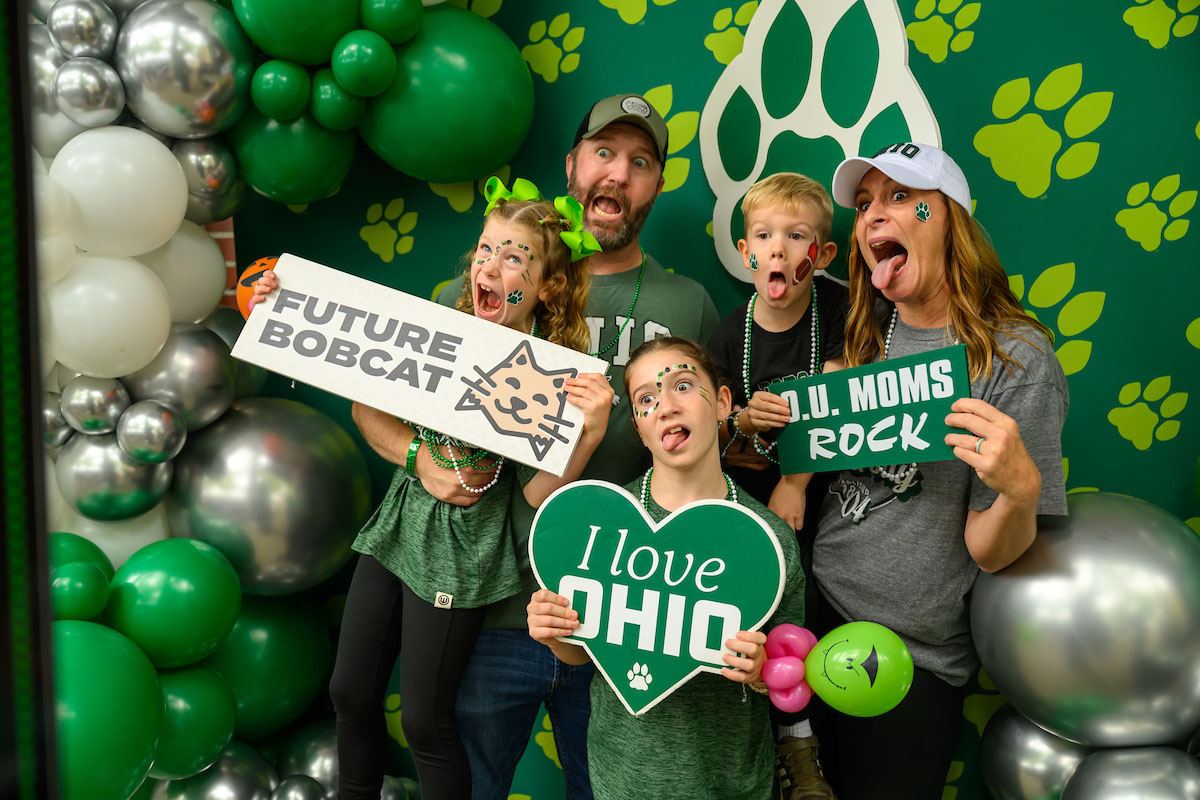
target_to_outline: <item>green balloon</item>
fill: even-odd
[[[534,96],[531,75],[516,45],[496,25],[474,13],[455,7],[443,5],[427,8],[420,32],[400,52],[395,81],[384,93],[370,101],[359,127],[362,137],[376,154],[396,169],[424,182],[450,183],[474,180],[509,162],[522,145],[532,122]]]
[[[313,77],[310,104],[310,113],[317,123],[332,131],[344,131],[352,129],[358,122],[366,108],[366,100],[346,91],[336,80],[331,69],[327,67],[318,71]]]
[[[321,126],[306,112],[287,124],[274,121],[251,109],[232,130],[230,139],[243,177],[256,191],[277,202],[295,204],[311,203],[329,196],[337,190],[349,172],[353,160],[355,141],[353,133],[342,131],[335,132]]]
[[[246,596],[237,623],[221,645],[207,660],[225,679],[233,693],[237,705],[236,739],[254,739],[278,731],[299,717],[327,685],[332,649],[329,636],[316,609],[289,597],[277,598]]]
[[[257,69],[251,81],[251,98],[256,108],[271,119],[285,121],[294,119],[304,111],[308,104],[311,87],[311,79],[306,69],[295,62],[276,59],[265,62]]]
[[[161,734],[150,776],[159,779],[178,779],[197,774],[211,765],[232,738],[236,716],[236,705],[232,692],[220,674],[206,664],[198,664],[186,668],[161,672],[159,676],[164,700],[164,714]]]
[[[104,609],[109,597],[109,582],[101,568],[88,561],[78,561],[65,564],[55,569],[51,576],[50,595],[53,619],[89,620],[99,615]]]
[[[327,63],[333,46],[341,36],[358,26],[359,0],[233,0],[233,10],[242,27],[253,42],[273,57],[285,59],[308,65]]]
[[[820,639],[805,659],[805,678],[814,692],[831,707],[848,715],[861,717],[876,716],[889,711],[902,701],[911,686],[914,668],[910,652],[901,639],[890,629],[873,622],[858,621],[839,626]]]
[[[88,539],[73,533],[63,532],[51,532],[48,538],[48,552],[51,570],[71,562],[86,561],[94,564],[105,574],[106,580],[111,580],[115,570],[111,561],[101,548]]]
[[[54,658],[55,707],[57,714],[58,755],[62,800],[125,800],[139,787],[151,767],[161,726],[163,702],[157,675],[146,655],[127,637],[102,625],[88,621],[64,620],[52,623]]]
[[[361,0],[360,10],[363,27],[379,34],[393,44],[400,44],[412,38],[420,30],[423,13],[423,5],[421,0]]]
[[[397,60],[392,45],[380,34],[367,30],[355,30],[343,36],[334,47],[331,58],[331,66],[334,77],[345,90],[359,97],[372,97],[386,90],[395,77]]]
[[[231,630],[237,618],[241,601],[240,581],[228,559],[212,546],[194,539],[172,538],[151,543],[135,552],[116,572],[112,580],[109,602],[104,614],[104,622],[127,636],[140,646],[157,668],[168,668],[191,664],[211,654]]]

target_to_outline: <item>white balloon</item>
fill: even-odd
[[[41,286],[45,288],[65,278],[73,268],[76,256],[76,248],[66,232],[58,232],[36,237],[37,253],[38,277]]]
[[[79,514],[68,507],[55,518],[51,518],[50,530],[55,531],[64,531],[80,535],[96,544],[111,560],[115,568],[119,568],[134,552],[149,544],[169,537],[170,530],[164,504],[160,503],[154,508],[138,517],[114,522],[104,522],[90,519]]]
[[[114,378],[134,372],[148,364],[160,351],[170,331],[169,299],[165,287],[151,269],[133,259],[78,254],[73,272],[49,288],[47,295],[56,351],[61,364],[91,376]]]
[[[31,149],[31,162],[32,174],[36,176],[40,175],[43,176],[47,175],[47,165],[45,159],[38,153],[36,149]]]
[[[43,379],[43,390],[57,392],[62,388],[58,382],[57,361],[57,350],[53,340],[52,330],[48,300],[44,288],[38,291],[39,309],[39,325],[40,329],[39,348]]]
[[[33,181],[33,189],[36,230],[41,235],[65,232],[68,222],[71,204],[70,196],[64,187],[47,174],[35,175]]]
[[[175,234],[161,247],[137,258],[156,273],[166,288],[170,301],[171,319],[176,322],[200,322],[214,310],[223,296],[226,284],[225,258],[218,244],[204,228],[185,219]]]
[[[67,230],[77,246],[91,254],[130,256],[146,253],[164,244],[175,232],[184,218],[187,206],[187,184],[182,168],[169,149],[152,136],[136,129],[118,125],[87,130],[71,139],[59,152],[49,169],[49,175],[63,186],[71,197]]]

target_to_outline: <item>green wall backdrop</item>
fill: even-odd
[[[1194,475],[1200,450],[1200,285],[1199,232],[1190,231],[1200,179],[1200,36],[1196,34],[1200,0],[916,0],[768,0],[735,4],[696,0],[456,0],[501,28],[520,48],[534,79],[534,122],[522,149],[498,174],[531,178],[547,193],[564,191],[563,159],[579,120],[593,100],[618,92],[641,91],[659,108],[672,132],[665,186],[642,241],[666,266],[704,282],[723,314],[744,300],[748,286],[725,269],[719,256],[737,236],[736,201],[755,178],[779,170],[803,171],[827,183],[841,158],[904,139],[937,141],[960,162],[970,181],[978,218],[992,234],[1017,295],[1057,335],[1056,349],[1069,379],[1072,403],[1063,439],[1069,490],[1123,492],[1162,506],[1200,530]],[[359,142],[352,172],[335,196],[307,206],[284,206],[254,195],[234,219],[239,268],[262,256],[291,252],[414,294],[430,297],[475,240],[484,204],[477,182],[436,186],[397,173]],[[985,798],[976,765],[980,731],[1003,699],[983,674],[970,684],[960,747],[943,798]],[[540,717],[511,797],[547,800],[564,796],[547,717]],[[276,378],[268,391],[319,407],[353,432],[347,401]],[[377,457],[371,462],[377,493],[385,486],[392,468]],[[838,213],[836,234],[844,250],[850,213]],[[507,122],[480,118],[480,136]]]

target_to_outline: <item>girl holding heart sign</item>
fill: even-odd
[[[764,632],[741,631],[726,641],[721,674],[700,672],[640,716],[630,714],[607,682],[595,679],[591,685],[592,710],[588,730],[588,762],[596,798],[654,797],[722,800],[771,797],[775,748],[761,671],[766,658]],[[669,337],[648,341],[633,352],[625,370],[626,395],[630,398],[635,430],[652,455],[652,469],[626,486],[656,523],[686,504],[709,499],[724,499],[742,505],[762,518],[773,530],[783,552],[785,568],[784,588],[778,607],[763,629],[785,622],[804,622],[804,582],[795,535],[787,524],[731,481],[721,470],[717,429],[731,410],[729,387],[719,384],[716,369],[705,349],[691,340]],[[590,656],[580,647],[557,639],[571,635],[580,624],[579,615],[562,596],[544,588],[533,595],[527,609],[530,636],[549,647],[562,662],[584,664]]]

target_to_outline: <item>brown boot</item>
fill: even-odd
[[[814,735],[805,738],[785,737],[776,745],[775,772],[780,789],[782,800],[836,800],[836,796],[823,776],[817,755],[818,747],[818,738]]]

